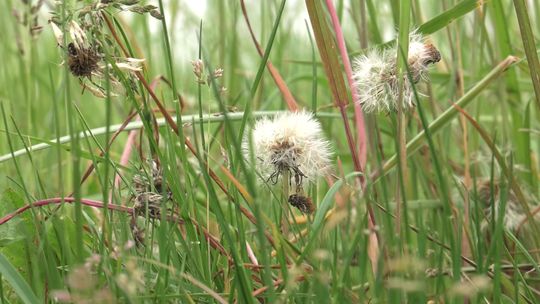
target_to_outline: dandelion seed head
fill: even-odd
[[[363,110],[367,113],[376,112],[388,112],[397,110],[397,101],[399,98],[399,78],[397,74],[396,63],[396,56],[397,52],[395,48],[380,50],[372,50],[354,60],[354,77],[358,93]],[[430,44],[426,44],[420,34],[414,32],[410,34],[408,61],[409,69],[413,83],[417,83],[425,77],[429,64],[440,61],[440,54],[434,46]],[[402,108],[406,110],[413,108],[415,104],[414,91],[413,86],[406,75],[403,75]]]
[[[297,186],[302,184],[302,179],[306,178],[312,181],[328,172],[330,165],[331,152],[329,142],[323,138],[323,134],[320,123],[309,112],[282,113],[271,119],[267,118],[261,119],[256,123],[252,133],[253,143],[253,153],[257,160],[256,165],[257,169],[266,180],[276,179],[287,170],[291,173],[291,177],[295,180]],[[249,139],[244,139],[244,147],[249,159]]]

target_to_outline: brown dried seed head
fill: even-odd
[[[74,76],[81,77],[90,77],[94,71],[98,69],[99,56],[97,54],[93,49],[89,48],[77,48],[73,42],[68,45],[68,65],[71,72]]]
[[[135,199],[134,210],[137,215],[142,215],[146,212],[146,208],[148,208],[148,212],[150,217],[156,218],[160,217],[161,209],[161,205],[164,201],[163,196],[159,194],[151,192],[140,193],[140,194],[136,195]]]
[[[307,214],[311,214],[315,211],[315,207],[311,199],[311,198],[308,197],[301,194],[293,194],[289,196],[288,201],[291,205],[299,209],[302,213]]]

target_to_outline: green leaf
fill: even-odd
[[[443,13],[435,17],[424,23],[419,27],[418,31],[423,34],[430,34],[435,32],[445,27],[452,22],[457,19],[465,15],[471,11],[477,8],[481,5],[482,1],[474,0],[465,0],[460,2],[453,7],[447,10]]]
[[[25,238],[29,234],[26,225],[32,225],[28,222],[30,214],[23,214],[0,226],[0,247],[3,247]],[[0,214],[3,215],[8,214],[24,204],[23,198],[16,192],[12,189],[8,188],[2,194],[1,199],[2,203],[0,206]]]
[[[313,31],[325,72],[327,77],[334,101],[336,105],[345,105],[348,103],[349,99],[338,56],[338,49],[332,33],[327,23],[325,14],[320,1],[314,1],[306,0],[306,4],[310,18]]]
[[[518,61],[517,57],[509,56],[499,64],[481,80],[477,83],[464,95],[457,101],[454,103],[459,107],[464,108],[471,102],[490,84]],[[452,119],[456,117],[459,112],[454,106],[451,106],[438,117],[429,124],[429,132],[433,135],[451,123]],[[426,131],[421,131],[412,139],[408,142],[406,147],[407,157],[409,157],[421,148],[426,138]],[[382,172],[378,171],[373,174],[372,178],[374,182],[387,173],[397,164],[397,155],[395,154],[387,160],[382,169]]]
[[[24,279],[20,274],[5,257],[1,252],[0,254],[0,273],[2,274],[2,278],[6,280],[12,287],[23,303],[30,303],[28,304],[40,303],[37,297],[33,291]]]
[[[533,85],[538,108],[540,109],[540,62],[537,53],[534,34],[529,18],[527,5],[524,0],[514,0],[514,5],[515,7],[523,44],[529,67],[531,80]]]

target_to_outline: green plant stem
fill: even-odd
[[[501,62],[472,88],[455,103],[457,106],[464,108],[471,102],[490,84],[501,75],[510,67],[520,60],[514,56],[509,56]],[[452,119],[460,113],[452,106],[451,106],[430,124],[428,128],[433,136],[445,126],[451,123]],[[386,161],[381,170],[375,171],[371,176],[372,182],[376,182],[381,177],[387,174],[397,163],[397,155],[393,155]],[[411,140],[407,143],[406,148],[409,157],[417,151],[423,144],[425,140],[425,131],[421,131]]]

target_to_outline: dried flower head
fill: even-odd
[[[77,48],[74,43],[68,43],[68,65],[71,72],[74,76],[81,77],[91,77],[93,72],[98,69],[98,62],[100,59],[95,50],[91,48]]]
[[[71,12],[68,19],[64,19],[54,12],[50,24],[58,44],[66,53],[68,67],[73,76],[78,77],[82,88],[101,98],[107,97],[107,92],[104,88],[106,81],[110,82],[112,96],[120,95],[122,88],[132,90],[135,76],[133,72],[142,71],[143,59],[129,58],[122,56],[123,52],[118,45],[114,43],[114,39],[108,35],[104,28],[103,10],[110,7],[119,8],[125,8],[132,11],[133,6],[98,1]],[[111,61],[105,62],[106,52],[110,55]],[[64,37],[63,26],[70,37]],[[127,81],[120,81],[120,79],[127,79]]]
[[[275,184],[280,176],[287,172],[299,191],[305,178],[313,181],[317,178],[327,173],[330,167],[330,158],[331,154],[329,142],[324,139],[320,123],[309,112],[301,112],[279,114],[272,119],[265,118],[257,121],[252,133],[253,153],[257,159],[257,168],[265,180]],[[247,137],[244,141],[244,148],[247,153],[250,143]]]
[[[406,75],[397,75],[396,59],[397,49],[395,48],[380,50],[371,50],[366,54],[355,59],[354,64],[354,76],[357,90],[364,111],[368,113],[373,112],[387,112],[396,110],[399,97],[399,79],[403,76],[403,110],[414,108],[415,104],[413,85],[417,83],[425,77],[429,65],[440,61],[441,57],[439,51],[431,44],[425,43],[421,35],[413,31],[409,37],[408,66],[412,80],[412,84]]]
[[[172,194],[168,186],[163,184],[162,171],[157,162],[153,161],[149,161],[150,167],[148,171],[144,166],[138,173],[133,176],[133,187],[135,191],[133,196],[134,202],[134,210],[136,215],[144,215],[148,209],[150,217],[159,217],[162,204],[171,199]]]
[[[148,215],[150,219],[160,218],[163,205],[173,197],[168,185],[163,183],[162,170],[157,162],[152,160],[153,161],[149,161],[149,168],[143,166],[139,172],[133,176],[132,187],[133,185],[134,193],[131,198],[133,202],[133,216],[130,225],[133,238],[137,246],[144,244],[144,230],[138,226],[137,217]]]

